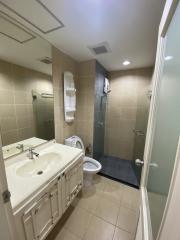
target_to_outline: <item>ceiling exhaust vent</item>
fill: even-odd
[[[90,46],[88,47],[93,54],[98,55],[107,53],[111,52],[109,45],[107,42],[102,42],[104,43],[100,43],[94,46]]]
[[[44,57],[40,59],[38,59],[38,60],[43,63],[48,64],[52,64],[52,59],[49,57]]]

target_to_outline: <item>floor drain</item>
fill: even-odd
[[[43,171],[39,171],[38,170],[37,175],[39,175],[43,174]]]

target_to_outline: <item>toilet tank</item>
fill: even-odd
[[[71,137],[66,139],[65,140],[65,145],[70,146],[72,147],[73,143],[73,137]]]

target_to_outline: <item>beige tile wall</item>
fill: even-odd
[[[72,72],[75,78],[75,83],[76,85],[77,75],[77,62],[70,57],[54,47],[53,47],[52,51],[53,55],[53,70],[52,68],[53,75],[53,79],[54,99],[54,103],[55,123],[55,138],[58,143],[64,143],[64,139],[71,136],[75,134],[75,122],[71,123],[66,123],[64,120],[64,108],[63,103],[64,105],[63,96],[63,72],[68,71]]]
[[[84,143],[85,147],[90,143],[92,146],[93,140],[93,133],[94,111],[94,92],[95,70],[95,60],[86,61],[78,63],[70,57],[57,49],[53,47],[53,82],[55,98],[54,104],[55,114],[55,137],[58,143],[64,143],[64,139],[73,135],[77,135],[82,138]],[[64,110],[63,103],[64,105],[63,96],[63,75],[64,71],[68,71],[72,72],[75,78],[75,84],[77,91],[77,111],[75,117],[75,121],[72,123],[66,123],[64,120]]]
[[[26,139],[35,135],[34,118],[33,112],[32,97],[32,89],[39,91],[42,90],[52,91],[52,80],[51,76],[35,71],[13,64],[0,60],[0,123],[3,145],[7,145],[12,143]]]
[[[96,65],[96,61],[94,60],[88,60],[90,61],[86,61],[78,63],[78,71],[77,92],[77,107],[76,128],[76,134],[82,138],[85,146],[86,148],[90,143],[92,147],[93,146],[93,142],[94,120],[94,111],[95,89],[95,85]]]
[[[141,109],[143,113],[141,117],[142,124],[146,129],[147,117],[142,116],[149,113],[143,109],[148,107],[146,102],[149,101],[146,94],[150,87],[153,68],[145,68],[141,69],[118,71],[110,72],[109,75],[111,92],[108,96],[107,110],[106,115],[105,143],[105,154],[119,157],[130,160],[133,159],[134,145],[135,135],[134,137],[133,129],[135,129],[137,124],[137,113],[139,113]]]

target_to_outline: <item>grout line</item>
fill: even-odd
[[[82,240],[85,239],[87,233],[91,224],[93,216],[92,212],[91,215],[87,228],[86,226],[86,228],[82,237]]]
[[[116,226],[115,226],[112,238],[112,240],[114,239],[116,228]]]

